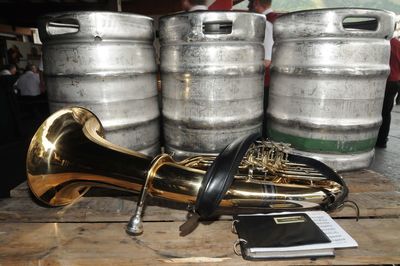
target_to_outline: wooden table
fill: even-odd
[[[134,206],[133,197],[84,197],[73,205],[63,208],[48,208],[42,207],[33,202],[28,193],[26,184],[22,184],[11,192],[12,198],[0,201],[0,265],[16,265],[20,264],[37,265],[119,265],[189,264],[208,265],[220,264],[229,265],[266,264],[266,262],[247,262],[233,253],[232,246],[237,237],[230,232],[231,222],[229,216],[222,216],[219,220],[200,225],[193,233],[185,237],[179,237],[178,228],[185,219],[186,212],[173,203],[154,202],[147,207],[144,218],[144,235],[137,237],[131,237],[125,234],[124,227],[132,212]],[[335,258],[311,260],[283,260],[273,261],[274,265],[335,264],[357,265],[364,264],[400,264],[400,199],[399,186],[386,177],[369,170],[343,174],[351,192],[349,198],[357,202],[361,211],[361,218],[359,222],[355,222],[355,210],[348,206],[341,211],[331,214],[335,219],[359,244],[359,248],[353,249],[337,250]]]

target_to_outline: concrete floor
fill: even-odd
[[[398,105],[393,108],[392,115],[391,126],[389,135],[389,139],[386,149],[376,149],[374,161],[370,168],[375,171],[380,173],[396,181],[396,184],[398,184],[398,190],[400,190],[400,106]]]

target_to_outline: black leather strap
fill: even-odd
[[[260,134],[256,133],[236,140],[227,146],[225,148],[217,157],[206,173],[198,193],[195,206],[195,210],[200,217],[201,218],[206,218],[213,215],[232,183],[238,167],[249,147],[253,142],[260,138]],[[343,187],[343,191],[337,198],[328,191],[324,191],[328,194],[330,200],[323,205],[321,205],[321,208],[327,211],[335,209],[344,202],[348,195],[348,187],[342,178],[331,168],[325,164],[315,159],[293,154],[289,154],[287,159],[291,162],[305,164],[319,170],[326,178],[339,184]]]
[[[195,211],[199,214],[201,218],[206,218],[211,216],[215,212],[233,181],[234,176],[237,171],[238,167],[249,147],[249,146],[261,136],[258,132],[236,140],[224,148],[224,149],[217,157],[207,171],[203,180],[197,196],[195,207]]]

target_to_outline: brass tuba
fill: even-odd
[[[52,114],[39,128],[31,141],[27,158],[27,173],[29,186],[34,195],[41,201],[50,206],[61,206],[70,204],[82,196],[92,187],[104,187],[142,193],[135,213],[126,229],[131,233],[138,234],[142,232],[141,215],[146,194],[168,200],[176,201],[195,206],[199,191],[204,189],[204,179],[217,158],[212,156],[200,156],[188,158],[179,162],[174,161],[171,156],[165,154],[152,158],[139,153],[113,144],[104,139],[103,128],[98,118],[88,110],[80,107],[71,107]],[[287,146],[269,141],[257,140],[251,144],[240,161],[229,184],[217,205],[233,212],[300,210],[315,208],[330,210],[340,207],[347,195],[347,188],[341,177],[328,167],[320,162],[291,154]]]

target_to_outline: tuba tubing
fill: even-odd
[[[79,107],[71,107],[55,112],[39,127],[30,144],[27,157],[27,173],[29,186],[34,195],[45,204],[52,206],[61,206],[70,204],[84,195],[92,187],[103,187],[133,192],[140,192],[144,185],[148,183],[148,193],[152,196],[187,204],[194,205],[204,176],[215,158],[208,156],[192,157],[179,162],[174,161],[171,156],[164,154],[153,159],[140,153],[115,145],[104,139],[104,130],[98,118],[89,110]],[[231,185],[220,203],[220,207],[226,207],[234,213],[243,209],[271,211],[299,210],[332,206],[340,207],[348,189],[340,183],[328,179],[319,171],[306,165],[287,162],[284,169],[277,167],[268,171],[255,168],[253,154],[248,154],[242,161]]]

